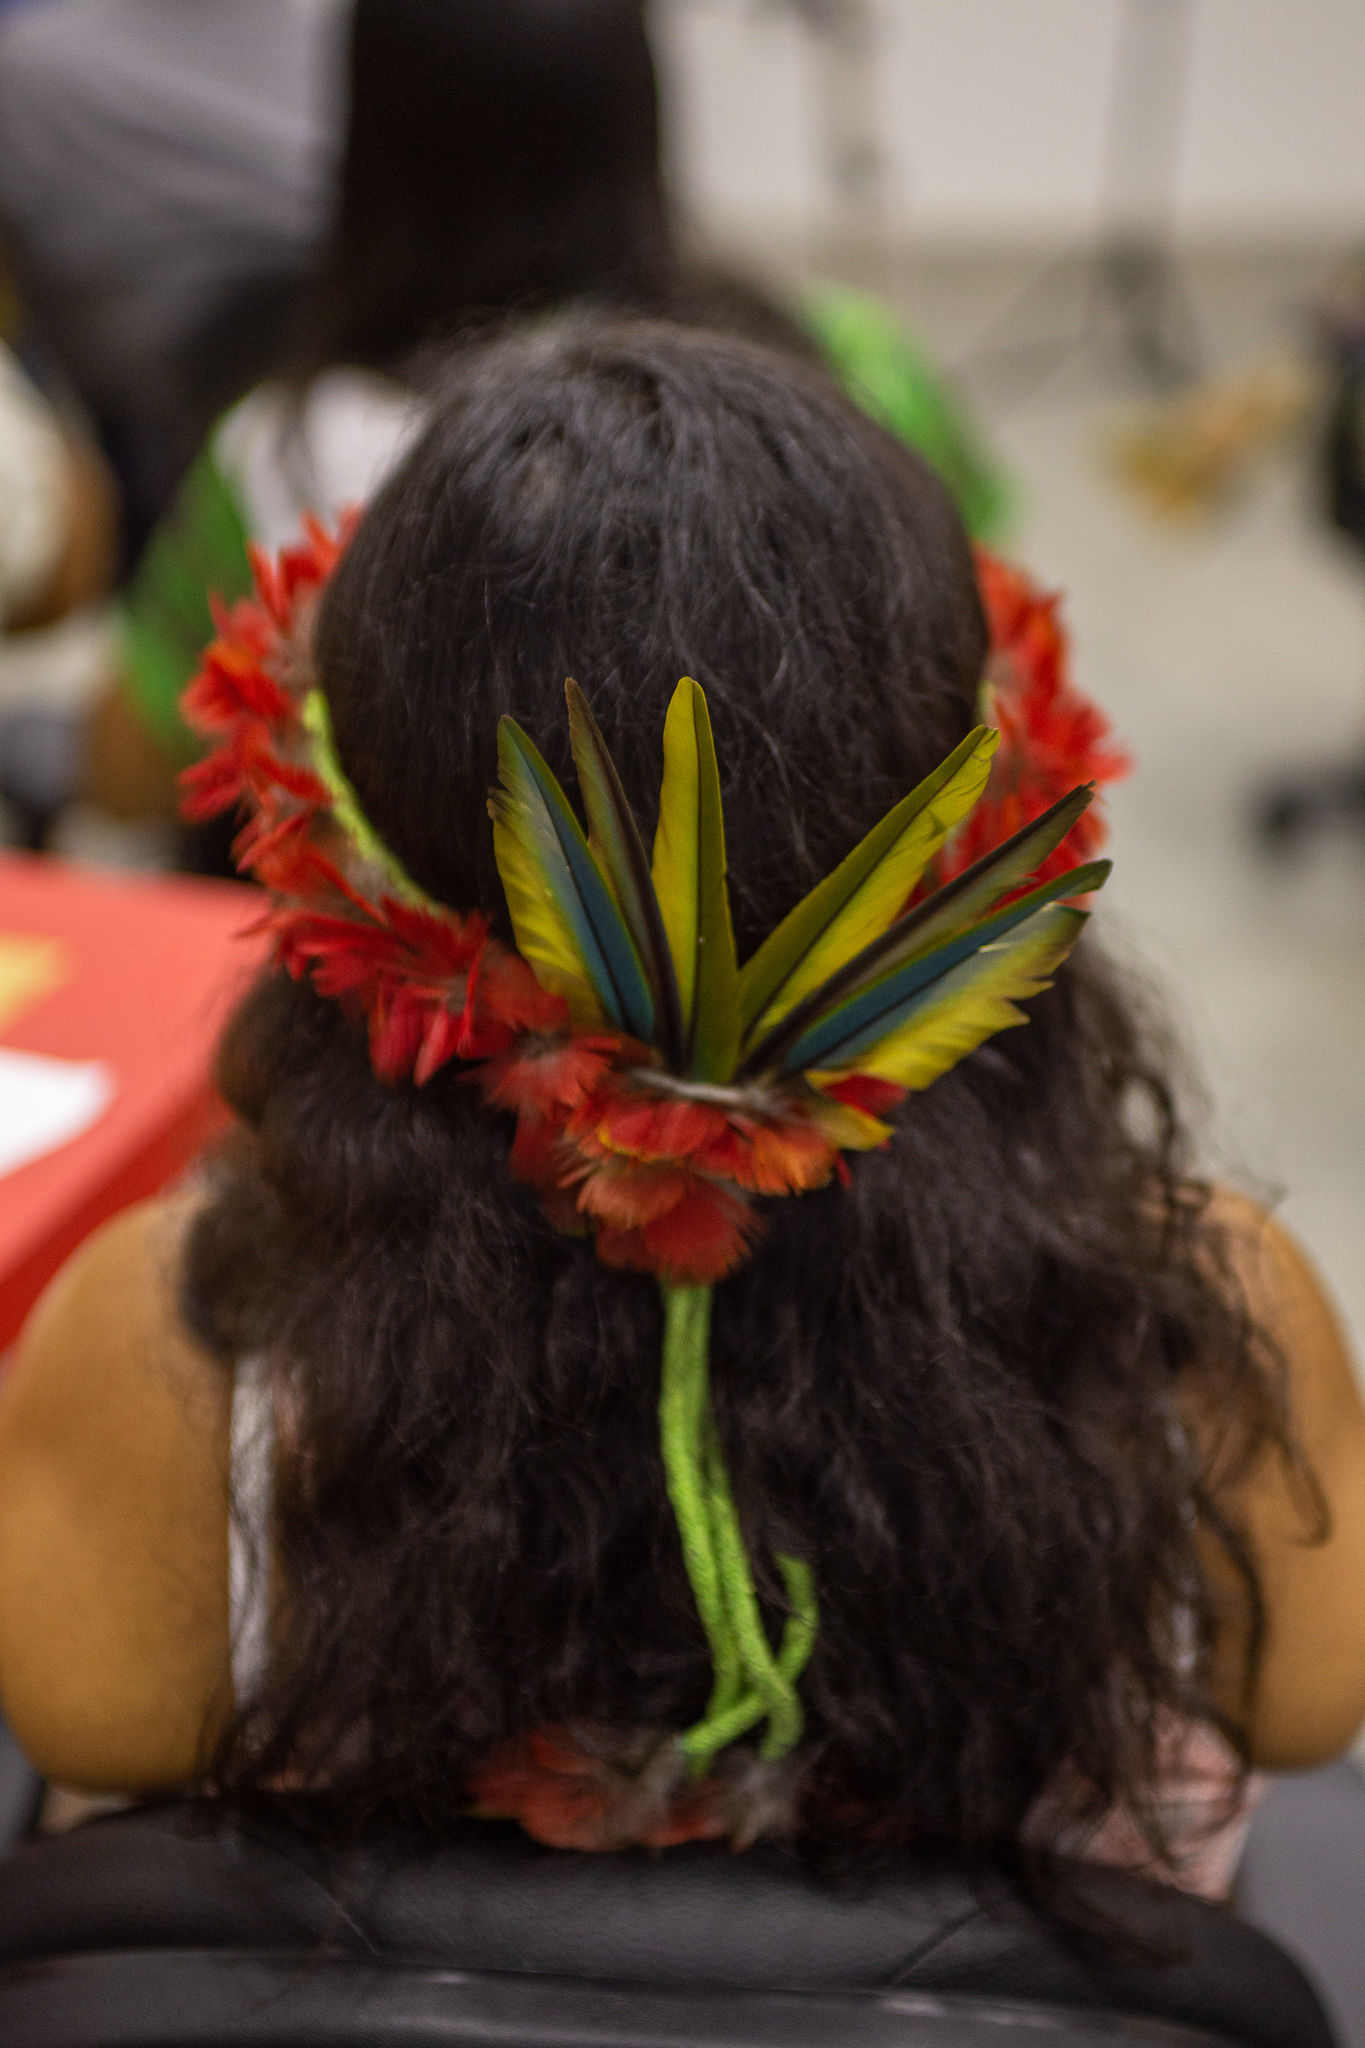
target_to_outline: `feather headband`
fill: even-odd
[[[704,692],[690,678],[679,682],[665,718],[659,825],[648,852],[584,693],[566,685],[570,738],[585,816],[581,821],[532,741],[510,717],[498,726],[499,783],[488,805],[517,950],[500,943],[482,911],[455,912],[424,895],[372,830],[338,761],[308,653],[312,615],[345,541],[313,525],[274,563],[255,555],[256,598],[215,612],[218,633],[182,703],[187,722],[214,746],[182,779],[188,820],[246,808],[235,857],[274,897],[266,919],[280,964],[365,1020],[376,1075],[420,1085],[452,1058],[465,1062],[487,1105],[516,1116],[511,1172],[534,1187],[555,1226],[591,1236],[600,1261],[657,1275],[665,1309],[659,1420],[667,1485],[714,1671],[710,1704],[673,1751],[699,1778],[722,1749],[761,1727],[760,1757],[785,1757],[803,1730],[797,1684],[817,1637],[817,1590],[805,1560],[778,1556],[789,1612],[775,1649],[764,1625],[712,1412],[708,1370],[712,1286],[743,1261],[763,1222],[753,1202],[849,1179],[845,1155],[889,1143],[888,1113],[1001,1029],[1027,1021],[1017,1004],[1045,988],[1087,920],[1075,900],[1103,886],[1109,862],[1075,859],[1097,783],[1123,770],[1120,756],[1102,754],[1107,728],[1064,677],[1053,611],[1035,597],[1022,612],[1046,658],[1007,673],[998,640],[989,695],[1001,703],[1000,730],[981,724],[847,856],[740,966],[730,920],[720,782]],[[1028,752],[1027,735],[1042,723],[1056,736],[1052,759]],[[1077,764],[1092,771],[1060,791],[1051,786]],[[999,601],[1029,597],[1018,578]]]

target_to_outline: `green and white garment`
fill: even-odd
[[[316,379],[302,400],[281,384],[262,384],[221,419],[193,465],[173,506],[153,534],[124,603],[121,636],[123,686],[153,734],[176,760],[193,760],[200,744],[181,722],[177,703],[214,631],[209,605],[210,592],[231,603],[252,589],[246,544],[251,540],[272,553],[296,540],[308,511],[330,524],[348,507],[365,503],[377,491],[422,429],[425,409],[411,393],[379,375],[338,369]]]
[[[260,386],[221,420],[187,477],[175,505],[154,534],[125,601],[122,630],[123,684],[147,725],[172,757],[188,762],[198,746],[179,718],[178,701],[213,633],[207,594],[232,602],[251,589],[247,541],[275,551],[296,538],[306,511],[331,523],[345,507],[368,501],[422,429],[422,402],[391,381],[359,371],[335,370],[317,379],[301,402],[279,385]],[[885,305],[875,297],[830,287],[812,294],[799,311],[841,385],[863,410],[926,457],[947,483],[974,540],[994,540],[1008,510],[1008,494],[954,392]]]

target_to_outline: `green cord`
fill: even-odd
[[[769,1725],[761,1751],[766,1759],[783,1755],[799,1740],[803,1717],[793,1684],[780,1673],[765,1632],[727,1474],[720,1455],[713,1421],[708,1418],[706,1457],[708,1504],[729,1625],[753,1691],[762,1699]]]
[[[685,1565],[711,1652],[715,1681],[705,1717],[679,1739],[698,1776],[720,1750],[765,1719],[769,1725],[759,1753],[770,1762],[788,1753],[800,1739],[804,1718],[795,1685],[810,1655],[818,1627],[818,1609],[810,1567],[789,1556],[778,1557],[791,1607],[777,1658],[769,1646],[712,1413],[709,1384],[709,1340],[712,1290],[708,1287],[676,1287],[662,1283],[665,1323],[660,1411],[662,1445],[669,1494],[679,1529]]]
[[[665,1315],[660,1421],[667,1486],[681,1538],[686,1570],[711,1652],[715,1679],[704,1719],[678,1739],[697,1776],[719,1751],[764,1720],[769,1724],[760,1749],[764,1760],[777,1760],[800,1740],[804,1720],[795,1685],[814,1647],[819,1611],[810,1567],[792,1557],[778,1556],[791,1610],[776,1658],[767,1638],[718,1437],[710,1398],[709,1353],[712,1288],[661,1283]],[[368,822],[336,754],[328,705],[321,691],[311,691],[302,706],[302,721],[313,744],[313,765],[330,792],[333,815],[360,853],[382,871],[396,896],[412,905],[430,904]]]
[[[328,789],[333,814],[362,857],[379,868],[397,899],[413,907],[439,909],[406,872],[366,818],[355,791],[340,764],[335,747],[329,707],[323,693],[315,688],[305,697],[300,719],[312,742],[314,769]]]
[[[702,1439],[708,1403],[707,1365],[711,1303],[711,1288],[674,1288],[663,1286],[665,1321],[660,1417],[667,1486],[681,1538],[686,1570],[712,1653],[715,1682],[708,1715],[727,1710],[742,1688],[741,1666],[728,1630],[700,1459],[694,1448]]]

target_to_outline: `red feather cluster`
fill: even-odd
[[[661,1849],[692,1840],[722,1839],[733,1832],[723,1778],[710,1776],[696,1784],[678,1784],[686,1768],[675,1738],[667,1738],[653,1756],[616,1760],[596,1753],[583,1733],[548,1725],[500,1744],[470,1777],[467,1788],[478,1812],[488,1817],[514,1818],[534,1840],[553,1847],[602,1852],[633,1845]]]
[[[671,1091],[653,1049],[621,1036],[529,1036],[505,1057],[488,1062],[479,1079],[487,1102],[515,1112],[519,1121],[510,1163],[515,1174],[537,1188],[550,1218],[562,1229],[594,1230],[596,1255],[610,1266],[665,1274],[676,1283],[711,1284],[740,1264],[761,1225],[750,1198],[804,1192],[846,1172],[835,1134],[820,1127],[832,1106],[804,1087],[713,1101]],[[881,1089],[878,1107],[885,1110],[905,1092],[887,1085]]]
[[[218,634],[181,703],[188,723],[215,744],[183,778],[185,816],[195,821],[244,805],[250,815],[234,847],[239,866],[271,890],[276,903],[263,922],[274,935],[278,963],[367,1021],[373,1069],[383,1081],[424,1083],[452,1058],[468,1063],[488,1105],[516,1114],[511,1170],[539,1192],[548,1217],[561,1229],[594,1233],[597,1254],[609,1265],[658,1273],[677,1283],[711,1284],[739,1265],[761,1226],[753,1197],[805,1192],[844,1174],[839,1109],[877,1117],[902,1099],[904,1090],[858,1077],[820,1094],[798,1082],[778,1092],[680,1093],[652,1050],[618,1034],[574,1032],[564,1000],[542,989],[527,963],[492,935],[485,915],[402,901],[336,820],[331,789],[317,770],[302,708],[312,686],[311,629],[319,598],[355,523],[349,519],[334,537],[310,519],[303,542],[272,561],[253,551],[256,597],[214,611]],[[937,864],[940,882],[1040,813],[1080,780],[1109,781],[1127,769],[1099,712],[1070,684],[1056,598],[1043,596],[1018,572],[982,555],[979,574],[992,630],[991,714],[1004,734],[985,797]],[[1105,829],[1087,816],[1039,874],[1062,872],[1091,855]]]
[[[985,793],[934,863],[921,893],[946,881],[1039,816],[1081,783],[1110,784],[1130,772],[1130,758],[1112,743],[1109,720],[1071,681],[1069,641],[1059,616],[1061,595],[1043,591],[1021,570],[979,549],[976,570],[991,641],[983,718],[1002,733]],[[1032,887],[1093,859],[1107,841],[1108,827],[1098,804],[1093,804],[1037,871]]]
[[[233,849],[239,866],[271,890],[277,903],[262,922],[275,938],[277,963],[367,1021],[373,1067],[383,1081],[424,1083],[452,1058],[472,1064],[485,1101],[518,1117],[511,1170],[539,1191],[550,1219],[563,1229],[593,1232],[603,1261],[703,1285],[737,1266],[760,1225],[749,1198],[817,1187],[843,1168],[838,1146],[817,1127],[821,1106],[798,1097],[732,1105],[695,1101],[665,1090],[654,1050],[618,1035],[575,1033],[564,1000],[542,989],[526,962],[491,935],[485,915],[398,901],[335,820],[331,790],[315,767],[302,708],[313,683],[309,636],[319,596],[348,538],[309,522],[303,543],[272,561],[253,553],[256,598],[214,611],[219,632],[181,703],[187,722],[215,745],[182,779],[184,816],[202,820],[241,804],[251,813]],[[874,1107],[883,1108],[902,1091],[888,1090]]]
[[[353,519],[334,538],[310,519],[302,545],[284,550],[276,564],[253,550],[256,598],[214,610],[218,633],[181,702],[186,722],[215,745],[205,758],[182,775],[182,813],[193,822],[245,805],[251,814],[233,849],[238,864],[278,898],[263,923],[274,935],[279,964],[367,1019],[374,1070],[388,1083],[412,1076],[420,1085],[453,1056],[472,1061],[507,1051],[522,1030],[566,1024],[566,1006],[542,990],[524,961],[490,937],[487,918],[401,903],[382,884],[334,822],[331,790],[315,769],[301,707],[313,683],[309,636],[319,596],[346,543]]]

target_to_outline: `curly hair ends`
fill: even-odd
[[[1042,1886],[1047,1844],[1030,1844],[1029,1817],[1064,1772],[1093,1817],[1126,1800],[1163,1848],[1152,1788],[1170,1715],[1218,1720],[1204,1685],[1216,1609],[1197,1550],[1201,1527],[1225,1546],[1259,1612],[1254,1564],[1221,1506],[1223,1481],[1285,1432],[1276,1362],[1233,1287],[1165,1077],[1121,982],[1089,939],[1030,1016],[906,1105],[894,1144],[853,1164],[853,1185],[770,1204],[753,1260],[716,1291],[712,1368],[719,1427],[770,1624],[784,1612],[776,1552],[810,1561],[823,1617],[806,1677],[800,1841],[820,1858],[864,1858],[907,1836],[937,1836],[982,1862],[1012,1859]],[[555,1234],[506,1169],[510,1132],[450,1067],[421,1090],[376,1082],[361,1029],[308,988],[267,975],[227,1033],[220,1078],[241,1122],[189,1244],[183,1294],[190,1324],[225,1361],[264,1352],[274,1366],[284,1454],[274,1540],[282,1625],[263,1684],[222,1741],[214,1781],[241,1802],[299,1784],[319,1828],[448,1830],[465,1807],[468,1775],[498,1742],[544,1723],[680,1730],[703,1711],[711,1674],[664,1486],[656,1416],[661,1303],[651,1280],[602,1270],[588,1244]],[[375,826],[422,884],[452,906],[501,903],[485,804],[500,713],[514,714],[570,784],[562,680],[583,683],[644,829],[653,829],[664,706],[681,673],[703,682],[715,722],[742,956],[972,724],[985,641],[969,551],[946,494],[926,469],[809,371],[747,342],[653,326],[575,323],[465,356],[423,441],[366,516],[321,609],[317,651],[342,759]],[[1227,1418],[1217,1486],[1177,1418],[1194,1374],[1204,1409]]]

